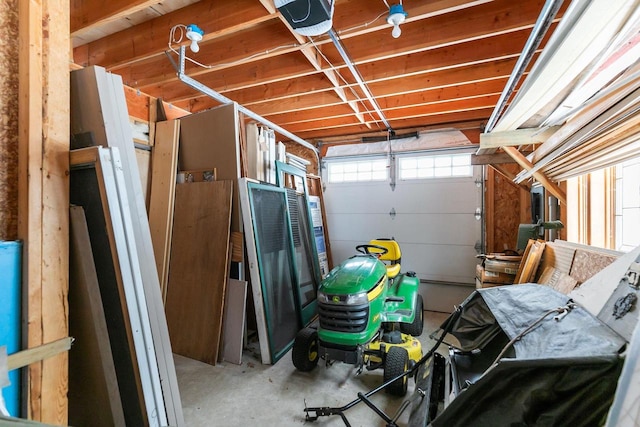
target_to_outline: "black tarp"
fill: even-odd
[[[443,411],[430,423],[435,427],[450,426],[593,426],[602,425],[614,395],[623,360],[619,354],[624,348],[626,341],[578,304],[558,320],[554,319],[556,312],[544,317],[550,311],[572,303],[568,297],[548,287],[531,284],[482,289],[475,292],[463,303],[461,315],[454,323],[451,332],[460,342],[460,351],[452,352],[451,367],[452,378],[463,377],[472,381],[461,381],[465,386]],[[514,343],[513,348],[494,363],[508,341],[513,339],[538,321],[536,326]],[[457,361],[466,365],[457,367]]]
[[[460,317],[454,325],[451,332],[460,342],[460,348],[465,351],[481,348],[501,331],[512,339],[550,310],[565,306],[570,300],[567,296],[545,286],[533,284],[525,284],[482,289],[475,292],[463,303],[464,308]],[[555,313],[549,316],[514,344],[517,359],[529,359],[563,357],[578,357],[616,354],[627,342],[607,326],[583,308],[578,305],[559,320],[554,320]]]

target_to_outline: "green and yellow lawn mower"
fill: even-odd
[[[398,243],[391,239],[377,239],[355,248],[360,254],[351,257],[332,270],[320,285],[318,293],[318,305],[319,321],[317,327],[309,327],[300,331],[295,338],[292,353],[293,364],[300,371],[312,371],[322,357],[328,365],[336,361],[356,365],[359,374],[364,368],[371,370],[383,367],[385,382],[403,373],[422,357],[421,344],[415,337],[423,333],[423,300],[418,291],[419,281],[413,272],[400,274],[401,251]],[[393,395],[404,396],[407,390],[407,375],[387,385],[386,391]]]

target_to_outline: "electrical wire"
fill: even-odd
[[[311,11],[311,0],[308,0],[308,8],[306,16],[304,18],[296,20],[292,16],[291,19],[293,23],[298,23],[303,22],[309,18]]]
[[[321,56],[329,65],[331,69],[335,71],[336,74],[349,90],[356,98],[357,102],[363,107],[365,108],[366,113],[370,118],[376,124],[378,128],[381,128],[379,123],[373,115],[369,108],[365,105],[364,101],[360,95],[354,90],[352,86],[340,73],[335,65],[329,60],[315,43],[312,38],[309,38],[310,42]]]
[[[247,57],[239,59],[235,61],[223,63],[218,63],[214,65],[207,65],[197,61],[197,60],[185,56],[185,60],[186,60],[200,67],[207,69],[211,69],[232,66],[260,56],[269,54],[279,50],[291,48],[303,48],[311,43],[299,44],[294,42],[293,44],[277,46],[277,47],[253,54]],[[184,40],[186,26],[179,24],[172,27],[170,33],[168,47],[172,52],[179,56],[179,52],[171,44],[179,44]],[[178,29],[180,30],[180,37],[177,39],[175,35]]]

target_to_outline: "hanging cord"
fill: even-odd
[[[291,44],[278,46],[264,51],[256,53],[244,58],[239,59],[235,61],[224,63],[220,63],[213,65],[206,65],[185,55],[185,60],[186,60],[202,68],[209,69],[232,66],[263,55],[268,55],[279,50],[293,48],[299,48],[301,49],[311,44],[310,42],[303,44],[293,43]],[[181,43],[185,38],[186,30],[186,26],[182,24],[178,24],[171,28],[169,38],[168,49],[179,56],[180,55],[179,51],[174,48],[173,45]]]
[[[557,315],[553,318],[557,321],[561,320],[565,316],[578,305],[571,300],[564,306],[555,308],[548,311],[521,332],[508,342],[496,358],[487,371],[497,365],[499,361],[504,355],[514,344],[534,329],[545,319],[552,314],[557,313]]]

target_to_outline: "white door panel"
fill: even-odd
[[[393,236],[397,240],[409,243],[418,244],[428,242],[432,244],[443,245],[467,245],[470,241],[469,230],[473,230],[477,222],[472,213],[467,214],[407,214],[398,214],[393,222]],[[477,238],[474,234],[471,238]]]
[[[470,246],[440,245],[424,245],[402,244],[401,248],[403,253],[402,262],[403,271],[415,271],[419,278],[435,281],[441,281],[459,283],[469,283],[470,278],[474,280],[475,274],[475,258],[476,252],[474,248]]]
[[[332,255],[335,265],[355,254],[355,246],[379,237],[393,237],[399,242],[402,252],[402,271],[416,271],[419,278],[425,281],[437,281],[473,284],[475,276],[476,256],[475,244],[481,240],[481,222],[475,218],[476,209],[482,207],[482,192],[475,182],[480,179],[481,168],[475,166],[474,177],[462,178],[446,178],[398,181],[394,191],[388,182],[345,183],[335,184],[326,182],[325,200],[327,221],[331,238]]]

